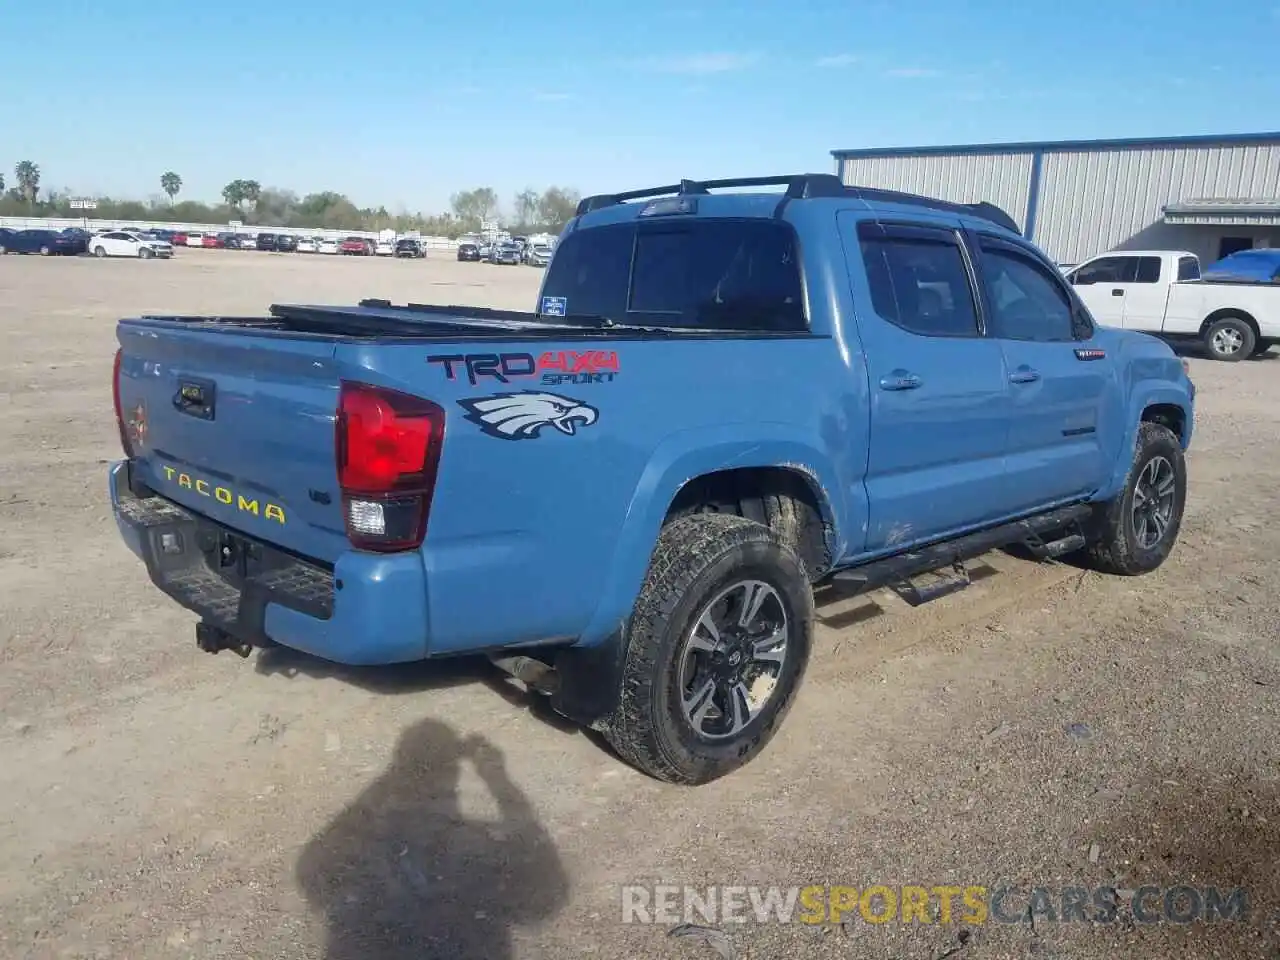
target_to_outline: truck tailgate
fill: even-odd
[[[347,545],[335,461],[335,419],[339,386],[334,339],[282,332],[208,328],[179,322],[127,321],[119,325],[120,358],[119,395],[124,431],[133,454],[135,475],[161,495],[243,533],[307,557],[332,563]]]

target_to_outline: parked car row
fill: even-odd
[[[8,228],[0,228],[0,255],[11,253],[39,254],[43,256],[60,255],[75,255],[86,252],[88,235],[82,230],[71,228],[61,231],[42,229],[13,230]]]
[[[172,257],[175,247],[247,250],[422,259],[428,256],[427,241],[417,237],[402,237],[395,240],[352,236],[341,239],[266,232],[254,234],[227,231],[214,233],[173,230],[102,229],[92,233],[75,227],[62,230],[38,229],[16,230],[0,227],[0,253],[32,253],[44,255],[75,255],[88,253],[97,256]],[[464,237],[457,247],[457,260],[462,261],[486,261],[497,264],[548,266],[553,248],[546,242],[519,237],[493,241]]]
[[[109,236],[118,241],[121,234],[168,245],[171,253],[174,247],[361,255],[407,256],[426,257],[426,244],[418,238],[402,238],[397,241],[372,239],[353,236],[342,239],[265,232],[254,234],[230,232],[207,233],[159,229],[146,231],[130,229],[101,230],[91,234],[77,228],[58,231],[36,229],[19,231],[0,228],[0,252],[92,253],[94,239]],[[110,249],[112,244],[104,244],[104,248]]]
[[[485,261],[496,264],[515,265],[524,264],[546,268],[550,262],[552,251],[551,245],[540,242],[531,242],[525,238],[519,237],[490,243],[482,239],[473,239],[464,237],[457,247],[456,259],[461,262],[476,262]]]

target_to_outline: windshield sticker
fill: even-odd
[[[505,393],[482,398],[458,400],[459,405],[468,412],[465,419],[477,425],[488,436],[509,440],[537,439],[544,435],[543,428],[551,427],[565,435],[574,436],[579,430],[595,423],[598,418],[598,409],[574,399],[554,394],[534,391],[524,391],[517,393]]]
[[[617,351],[595,349],[580,351],[545,351],[536,357],[530,353],[489,353],[430,355],[425,359],[427,363],[441,366],[448,381],[455,381],[463,377],[474,387],[483,379],[505,384],[537,378],[543,386],[612,382],[620,372],[620,363]]]
[[[564,317],[568,314],[566,297],[544,296],[542,299],[541,314],[545,316],[556,317]]]

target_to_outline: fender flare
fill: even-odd
[[[1122,488],[1132,463],[1132,454],[1135,448],[1143,413],[1147,408],[1157,405],[1170,405],[1179,407],[1183,411],[1186,425],[1180,442],[1184,450],[1189,446],[1194,420],[1194,406],[1186,392],[1172,384],[1152,384],[1131,395],[1127,410],[1124,438],[1117,455],[1114,470],[1104,488],[1098,492],[1097,499],[1105,501],[1117,496]]]
[[[579,638],[580,645],[593,646],[618,633],[639,594],[663,521],[678,492],[690,481],[721,470],[758,467],[780,467],[804,476],[815,490],[825,521],[836,531],[846,530],[847,505],[833,464],[817,443],[798,440],[795,424],[756,422],[682,431],[666,436],[649,459],[632,494],[615,546],[596,611]]]

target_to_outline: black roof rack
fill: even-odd
[[[764,186],[785,186],[784,201],[824,197],[849,197],[871,202],[910,204],[988,220],[1015,233],[1021,232],[1017,224],[1004,210],[989,202],[955,203],[903,192],[866,187],[845,185],[836,174],[806,174],[740,178],[700,181],[684,179],[677,184],[611,194],[594,195],[581,199],[576,211],[578,216],[627,201],[673,195],[704,195],[715,189]]]

